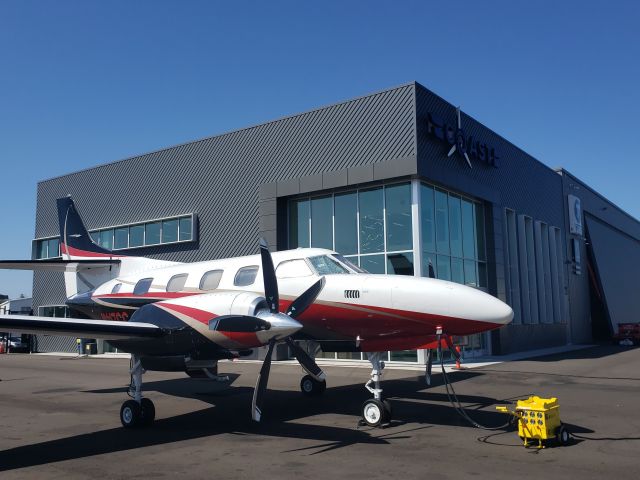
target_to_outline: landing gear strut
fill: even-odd
[[[326,381],[324,378],[324,374],[323,372],[320,379],[309,374],[302,377],[300,384],[301,392],[306,396],[318,396],[324,393],[326,389]],[[306,341],[304,342],[300,342],[300,346],[304,345],[304,352],[314,361],[320,349],[320,344],[313,341]],[[305,370],[304,364],[302,369]]]
[[[129,393],[132,399],[124,402],[121,407],[120,412],[120,418],[122,425],[126,428],[131,428],[141,426],[147,426],[152,424],[155,418],[155,408],[153,402],[147,398],[142,398],[142,376],[145,371],[142,367],[141,359],[137,355],[132,355],[130,372],[131,378],[131,383]]]
[[[392,416],[392,412],[390,403],[383,399],[380,383],[385,365],[382,359],[386,352],[372,352],[367,354],[368,359],[372,365],[371,379],[365,385],[366,389],[373,394],[373,398],[364,402],[362,406],[362,419],[359,423],[373,427],[376,427],[390,423]]]

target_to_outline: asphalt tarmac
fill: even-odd
[[[128,360],[119,359],[75,358],[54,356],[0,355],[0,479],[84,478],[214,478],[225,479],[248,478],[346,478],[385,479],[418,478],[438,479],[485,478],[640,478],[640,349],[608,346],[501,364],[451,374],[457,393],[473,418],[484,424],[497,426],[505,422],[505,416],[495,411],[495,406],[531,394],[559,397],[562,420],[576,436],[569,446],[540,450],[524,448],[514,431],[487,432],[469,426],[450,405],[438,374],[432,387],[426,388],[419,372],[386,369],[384,387],[393,406],[394,420],[386,430],[357,427],[360,405],[369,396],[363,385],[370,371],[362,368],[327,367],[328,388],[323,397],[307,399],[299,391],[300,367],[273,363],[261,425],[250,421],[251,394],[260,365],[256,363],[220,363],[220,371],[231,375],[231,385],[189,378],[183,374],[154,372],[144,374],[144,393],[156,403],[157,419],[151,428],[126,430],[119,425],[119,409],[126,396]]]

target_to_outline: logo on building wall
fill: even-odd
[[[568,195],[568,205],[569,221],[570,233],[583,236],[583,227],[582,218],[581,199],[573,195]]]
[[[447,142],[451,147],[448,153],[449,157],[457,152],[464,157],[469,167],[472,168],[470,157],[494,167],[499,167],[499,157],[494,148],[476,139],[472,136],[466,136],[461,124],[461,114],[459,106],[457,109],[457,126],[449,125],[440,118],[429,112],[427,126],[428,134],[433,136],[444,142]]]

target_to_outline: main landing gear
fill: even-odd
[[[300,390],[304,395],[309,397],[322,395],[326,389],[326,380],[322,372],[320,379],[309,374],[304,375],[300,382]],[[320,344],[313,341],[306,341],[304,342],[300,342],[300,347],[304,349],[305,353],[314,361],[320,349]]]
[[[371,379],[366,383],[365,388],[373,394],[374,398],[366,400],[362,406],[362,418],[359,423],[364,426],[378,427],[390,423],[392,416],[392,411],[390,403],[386,400],[383,400],[382,394],[383,390],[379,387],[382,377],[382,373],[385,365],[382,359],[386,352],[372,352],[367,354],[369,360],[372,365]]]
[[[132,354],[130,371],[131,379],[129,394],[133,399],[124,402],[121,407],[120,412],[120,418],[122,425],[126,428],[130,428],[151,425],[155,418],[155,408],[153,402],[147,398],[143,398],[141,393],[142,385],[142,376],[145,371],[142,367],[141,359]]]

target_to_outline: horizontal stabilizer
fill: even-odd
[[[138,338],[150,338],[162,336],[165,331],[157,326],[149,323],[113,321],[66,318],[57,318],[21,315],[0,315],[0,331],[4,331],[35,334],[42,334],[68,336],[73,336],[81,338],[99,338],[107,340]]]
[[[0,260],[0,269],[27,270],[47,271],[68,272],[75,272],[101,268],[111,267],[120,264],[120,259],[84,260],[64,260],[58,259],[56,260]]]

